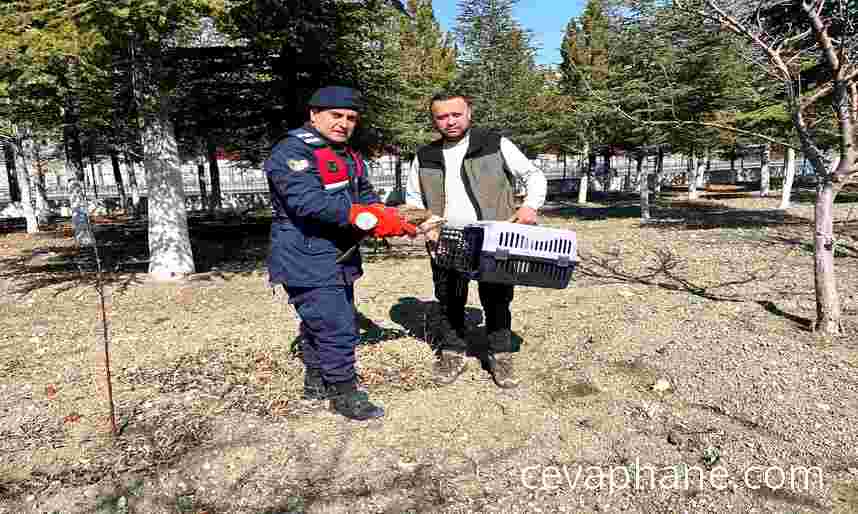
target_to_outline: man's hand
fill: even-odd
[[[518,209],[516,214],[508,221],[527,225],[536,225],[538,220],[538,215],[536,210],[526,206],[523,206]]]

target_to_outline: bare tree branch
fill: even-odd
[[[762,40],[759,35],[755,34],[732,16],[728,14],[716,3],[712,0],[705,0],[705,4],[716,13],[715,19],[725,24],[737,34],[745,36],[753,42],[762,50],[766,53],[773,64],[780,73],[780,78],[787,81],[791,75],[779,52]],[[712,16],[704,11],[695,11],[700,15],[711,18]],[[682,5],[682,1],[676,1],[677,5]]]
[[[834,81],[830,81],[817,88],[815,93],[801,100],[800,108],[805,109],[821,99],[831,94],[834,88]],[[854,83],[858,80],[858,68],[856,68],[844,77],[844,81]]]
[[[834,73],[835,77],[840,78],[842,71],[841,62],[836,53],[831,39],[823,22],[820,13],[825,0],[819,2],[819,6],[816,10],[809,4],[803,2],[802,7],[810,19],[811,25],[817,41]]]

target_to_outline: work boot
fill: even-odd
[[[465,355],[467,350],[467,343],[464,339],[464,330],[454,328],[444,314],[440,314],[437,319],[433,331],[433,342],[436,349],[436,360],[433,366],[433,373],[434,381],[439,385],[447,385],[453,383],[465,370],[467,366]]]
[[[441,349],[436,352],[437,357],[433,367],[433,378],[437,385],[448,385],[452,383],[465,371],[467,364],[465,354],[459,351],[448,349]]]
[[[370,402],[367,393],[358,389],[355,382],[346,382],[329,386],[328,392],[328,396],[331,402],[331,408],[336,412],[350,419],[361,421],[377,418],[384,416],[384,410]]]
[[[516,376],[514,368],[514,356],[518,349],[518,345],[513,343],[510,330],[502,329],[489,334],[487,338],[487,350],[480,358],[483,368],[488,371],[493,380],[498,387],[509,389],[517,387],[520,382],[519,378]]]
[[[304,376],[304,386],[303,399],[308,400],[324,400],[328,398],[327,391],[322,378],[322,373],[320,369],[312,368],[306,368]]]

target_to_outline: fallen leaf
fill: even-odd
[[[74,413],[66,416],[63,418],[64,423],[74,423],[80,420],[81,416],[78,414]]]

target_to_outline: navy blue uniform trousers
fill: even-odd
[[[290,304],[294,305],[301,319],[303,327],[303,341],[302,349],[305,366],[312,369],[320,369],[325,384],[335,384],[349,382],[356,380],[355,363],[355,350],[359,340],[354,303],[354,289],[352,284],[311,288],[291,287],[286,288]]]

